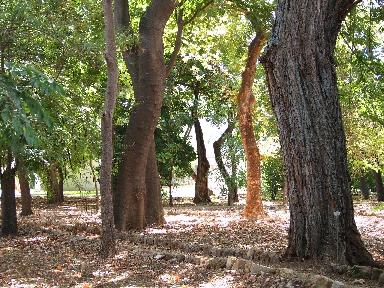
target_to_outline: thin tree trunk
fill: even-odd
[[[197,118],[194,123],[196,137],[197,147],[198,163],[196,175],[195,188],[195,196],[193,200],[194,204],[210,203],[211,201],[209,196],[208,181],[208,174],[210,166],[206,156],[206,150],[203,137],[203,132],[200,123]]]
[[[17,223],[16,205],[15,192],[15,168],[12,168],[12,164],[13,158],[11,152],[8,152],[7,159],[7,165],[4,171],[0,171],[1,188],[2,192],[1,197],[1,215],[2,223],[1,230],[3,236],[12,235],[17,235],[18,230]]]
[[[369,196],[370,196],[368,185],[366,179],[366,175],[362,175],[360,178],[360,188],[362,196],[364,200],[369,200]]]
[[[347,161],[345,138],[339,101],[333,55],[337,35],[344,18],[354,4],[352,0],[326,1],[280,0],[277,8],[275,24],[265,54],[262,59],[266,72],[271,101],[278,122],[280,138],[287,175],[289,194],[290,218],[289,241],[286,256],[293,257],[329,260],[344,263],[370,265],[374,263],[372,257],[364,246],[354,220],[354,215]]]
[[[93,180],[95,187],[95,192],[96,196],[95,194],[96,200],[96,211],[100,210],[99,209],[99,191],[97,183],[97,178],[94,167],[93,168],[92,160],[90,160],[90,167],[93,179]],[[111,181],[111,187],[113,186]]]
[[[376,171],[374,172],[375,176],[375,183],[377,196],[377,200],[380,201],[384,201],[384,189],[383,182],[382,178],[381,171]]]
[[[32,198],[30,192],[29,178],[27,172],[26,168],[22,159],[18,158],[17,161],[17,173],[20,185],[21,198],[21,202],[22,210],[20,214],[22,216],[27,216],[33,214],[32,209]]]
[[[160,113],[165,88],[166,66],[164,62],[164,51],[162,38],[165,26],[176,5],[174,0],[152,0],[140,21],[138,45],[131,48],[124,52],[124,59],[132,80],[134,93],[136,102],[131,113],[125,137],[122,158],[119,169],[116,193],[114,200],[121,202],[115,205],[118,209],[115,214],[116,226],[122,230],[134,229],[140,230],[146,226],[145,198],[147,193],[147,179],[147,163],[158,165],[149,159],[153,143],[154,132]],[[129,20],[117,24],[131,34],[129,11],[128,7],[120,1],[116,1],[118,13],[123,10],[125,16],[120,18]],[[157,186],[157,179],[148,183],[150,194],[158,189],[152,189],[152,185]]]
[[[221,148],[224,143],[226,139],[232,132],[234,128],[234,122],[229,119],[228,123],[228,127],[226,129],[219,138],[219,139],[214,142],[213,144],[215,159],[218,166],[220,172],[224,180],[227,187],[228,193],[228,206],[230,206],[234,204],[235,200],[235,196],[237,193],[237,186],[232,176],[228,172],[223,161],[221,150]]]
[[[247,177],[247,189],[246,204],[244,212],[245,217],[250,218],[256,218],[264,215],[261,194],[261,170],[260,172],[261,161],[259,149],[256,142],[252,121],[252,110],[255,100],[252,92],[252,88],[255,76],[257,59],[265,42],[266,38],[263,32],[258,31],[255,37],[249,47],[247,60],[245,69],[242,75],[242,81],[240,90],[237,97],[238,111],[238,115],[240,132],[246,157]]]
[[[102,139],[102,152],[100,180],[101,202],[101,217],[102,223],[100,255],[104,258],[116,254],[114,226],[112,191],[112,174],[113,152],[113,118],[118,90],[118,79],[119,75],[117,62],[115,36],[113,4],[113,0],[104,0],[103,4],[104,14],[104,23],[105,25],[104,34],[106,46],[105,58],[107,66],[107,87],[105,95],[104,108],[101,125]]]

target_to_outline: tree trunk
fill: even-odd
[[[360,188],[362,196],[364,200],[369,200],[369,196],[370,196],[368,185],[366,180],[366,176],[364,175],[360,177]]]
[[[52,163],[48,168],[47,176],[48,178],[48,185],[49,185],[47,193],[47,200],[49,204],[59,204],[63,203],[64,199],[63,188],[63,174],[61,169],[58,165],[57,163]]]
[[[32,209],[32,198],[30,192],[29,178],[27,172],[25,165],[23,160],[19,158],[18,160],[17,158],[17,173],[20,185],[21,200],[22,210],[20,214],[22,216],[27,216],[33,214]]]
[[[1,197],[1,212],[2,223],[1,230],[3,236],[12,235],[16,235],[18,230],[17,225],[16,203],[15,194],[15,168],[12,168],[12,154],[9,152],[8,154],[7,165],[4,171],[0,172],[1,188],[2,192]]]
[[[211,201],[209,196],[208,181],[208,174],[210,166],[206,156],[206,150],[203,137],[203,132],[200,123],[197,118],[194,123],[196,137],[197,147],[198,162],[196,175],[195,188],[195,196],[193,200],[194,204],[210,203]]]
[[[104,258],[115,254],[116,250],[115,245],[116,245],[114,229],[112,186],[112,174],[113,152],[113,118],[118,90],[118,78],[119,73],[117,63],[113,8],[113,0],[104,0],[103,4],[104,14],[104,21],[105,25],[104,34],[106,46],[105,58],[107,66],[107,87],[105,95],[104,108],[101,125],[102,141],[102,152],[100,180],[101,200],[101,218],[102,222],[100,255]]]
[[[236,195],[237,195],[237,187],[236,183],[233,178],[228,172],[223,161],[221,150],[221,148],[224,143],[226,139],[232,132],[234,128],[234,122],[229,120],[228,122],[228,126],[221,136],[213,144],[214,151],[216,163],[217,163],[219,170],[224,180],[227,187],[228,193],[228,206],[230,206],[234,204]]]
[[[97,183],[97,178],[94,167],[93,168],[92,160],[90,160],[90,167],[94,184],[95,185],[95,189],[96,205],[96,211],[100,210],[99,209],[99,191]],[[113,185],[111,180],[111,190]],[[112,208],[113,210],[113,207]]]
[[[120,201],[114,206],[119,210],[115,212],[116,227],[125,230],[133,229],[140,230],[144,228],[146,223],[145,198],[147,191],[146,179],[150,180],[148,187],[150,194],[158,188],[152,190],[152,185],[158,185],[151,179],[146,177],[147,173],[147,164],[156,165],[156,161],[152,162],[150,152],[152,148],[154,131],[160,114],[165,86],[166,67],[164,62],[163,35],[165,26],[175,7],[175,1],[167,0],[152,0],[140,21],[139,30],[139,41],[137,46],[131,47],[124,52],[124,59],[132,80],[134,93],[136,102],[131,113],[125,137],[122,158],[119,168],[116,193],[113,201]],[[124,9],[126,14],[130,11],[123,5],[119,7],[119,3],[125,1],[117,1],[117,10]],[[129,24],[129,20],[127,24],[119,23],[123,27]],[[129,19],[129,15],[125,18]]]
[[[373,264],[373,258],[364,246],[354,220],[354,214],[347,162],[345,138],[339,101],[333,55],[337,35],[343,20],[348,12],[354,5],[353,1],[347,0],[304,1],[300,0],[280,0],[277,8],[275,24],[265,54],[262,59],[266,72],[271,101],[278,122],[280,141],[287,173],[290,215],[289,241],[286,256],[293,257],[330,260],[343,263],[369,265]]]
[[[238,113],[240,132],[246,157],[247,177],[247,189],[246,204],[244,214],[246,218],[255,218],[264,215],[261,196],[261,173],[260,168],[261,164],[260,153],[256,141],[252,121],[252,110],[255,100],[252,92],[252,88],[256,71],[256,63],[266,39],[264,33],[259,30],[249,47],[247,60],[245,69],[242,75],[242,81],[240,90],[237,97]]]
[[[380,170],[374,172],[375,176],[375,183],[377,196],[377,200],[381,202],[382,201],[384,201],[384,190],[382,177],[381,172]]]
[[[159,175],[156,156],[156,149],[154,140],[153,138],[148,157],[148,161],[146,167],[146,184],[145,207],[145,222],[146,226],[153,225],[161,225],[165,223],[164,215],[163,210],[160,179]]]

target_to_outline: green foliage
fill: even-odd
[[[265,156],[262,162],[261,170],[262,172],[262,188],[263,198],[266,199],[276,200],[282,198],[282,192],[284,185],[284,168],[282,158],[280,154],[276,154],[271,156]]]

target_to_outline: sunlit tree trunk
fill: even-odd
[[[266,72],[271,101],[278,123],[280,138],[287,174],[290,217],[289,242],[286,255],[290,257],[307,258],[336,261],[343,263],[371,265],[373,261],[372,257],[364,246],[354,220],[354,213],[347,162],[345,138],[339,101],[333,56],[337,35],[343,20],[355,2],[351,0],[327,0],[321,1],[279,0],[275,23],[265,54],[262,59]]]
[[[264,214],[261,195],[261,162],[259,149],[256,142],[252,120],[252,110],[255,100],[252,92],[252,88],[256,71],[256,63],[266,39],[264,33],[259,30],[249,46],[248,52],[248,56],[245,69],[242,75],[242,81],[240,90],[237,97],[238,112],[238,116],[240,132],[246,157],[247,179],[247,189],[246,204],[244,214],[247,218],[256,218]]]
[[[118,77],[119,73],[117,63],[113,9],[113,0],[104,0],[103,4],[104,14],[104,23],[105,25],[104,34],[106,46],[105,58],[107,66],[107,86],[104,103],[104,109],[101,122],[102,146],[102,153],[100,178],[101,202],[101,218],[102,222],[101,237],[101,247],[100,252],[101,256],[105,258],[110,255],[114,255],[116,251],[115,242],[112,191],[112,174],[113,152],[113,118],[118,90]]]

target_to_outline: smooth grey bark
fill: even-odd
[[[342,121],[333,55],[337,36],[342,22],[349,11],[357,3],[351,0],[325,1],[279,0],[276,12],[276,19],[268,45],[262,59],[266,72],[271,102],[277,118],[279,133],[287,174],[290,217],[289,242],[286,255],[291,257],[319,259],[354,264],[373,265],[373,258],[364,245],[355,223],[349,176],[347,163],[345,137]]]
[[[118,90],[118,72],[115,37],[114,21],[112,0],[104,0],[103,4],[104,14],[104,26],[105,24],[104,34],[106,45],[105,59],[107,66],[107,87],[105,95],[104,108],[101,125],[102,142],[101,177],[100,181],[101,203],[101,218],[102,222],[101,239],[101,244],[100,255],[104,258],[115,254],[116,250],[115,245],[114,220],[112,194],[112,174],[113,152],[113,118]]]

